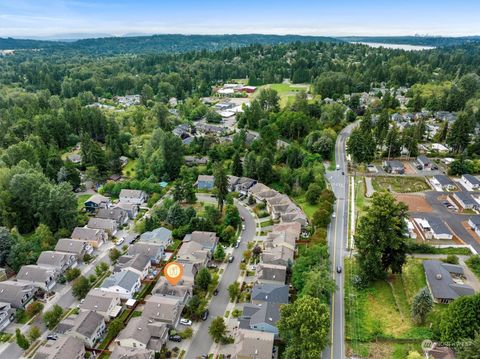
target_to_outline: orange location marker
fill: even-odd
[[[181,279],[183,275],[183,265],[179,263],[175,262],[170,262],[164,267],[164,271],[163,271],[166,278],[171,285],[176,285]]]

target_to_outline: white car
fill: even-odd
[[[190,326],[192,325],[192,321],[185,318],[181,318],[180,320],[180,324],[184,325],[185,326]]]
[[[336,214],[334,212],[332,215],[332,218],[335,218],[336,216]]]
[[[117,238],[116,245],[122,245],[120,244],[124,243],[125,239],[126,238],[122,237],[118,239]]]
[[[242,230],[245,230],[246,228],[245,224],[242,224]]]

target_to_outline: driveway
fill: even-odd
[[[208,331],[208,329],[213,319],[218,316],[223,317],[229,302],[228,286],[235,281],[236,281],[240,273],[240,265],[243,253],[247,248],[247,243],[255,239],[256,225],[254,215],[241,204],[236,204],[241,216],[245,217],[245,229],[241,235],[241,242],[239,248],[233,248],[234,259],[233,263],[228,264],[218,286],[219,294],[213,297],[209,307],[210,314],[207,320],[202,322],[194,334],[194,336],[190,343],[190,347],[185,357],[187,359],[194,359],[199,357],[203,354],[208,354],[213,343]],[[201,201],[216,201],[216,199],[207,195],[197,194],[197,198]]]

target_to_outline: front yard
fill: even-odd
[[[398,193],[403,193],[420,192],[425,191],[430,189],[430,187],[427,183],[424,178],[418,177],[392,176],[387,176],[383,177],[377,176],[372,179],[373,186],[376,191],[383,190],[387,190]]]

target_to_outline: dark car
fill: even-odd
[[[217,288],[213,291],[213,295],[216,296],[218,295],[219,291],[219,289]]]
[[[208,318],[209,314],[209,310],[207,308],[202,315],[201,317],[202,321],[206,321]]]
[[[47,336],[47,340],[56,340],[58,339],[58,335],[54,334],[50,334]]]
[[[181,336],[177,335],[170,335],[169,338],[170,341],[179,342],[183,341],[182,340]]]
[[[234,256],[229,256],[228,261],[230,263],[232,263],[234,260]]]
[[[336,269],[337,273],[341,273],[342,271],[342,267],[341,266],[337,266]]]

